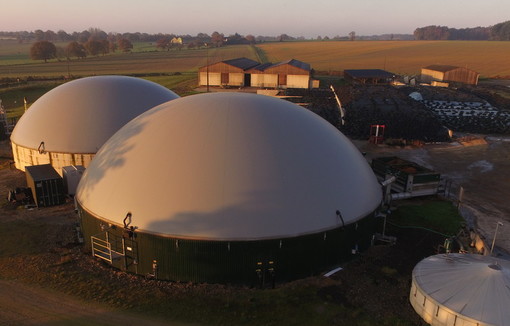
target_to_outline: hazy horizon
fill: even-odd
[[[412,34],[416,28],[432,25],[447,26],[451,28],[470,28],[479,26],[486,27],[509,20],[510,0],[431,0],[425,1],[409,0],[318,0],[311,2],[300,0],[282,0],[278,1],[260,0],[253,2],[238,2],[233,0],[199,1],[185,1],[179,2],[160,0],[146,0],[142,1],[128,0],[78,0],[74,1],[52,0],[19,0],[2,5],[3,16],[0,22],[0,31],[8,31],[63,30],[69,33],[95,28],[114,33],[135,32],[155,34],[159,33],[188,34],[206,33],[210,35],[214,30],[227,35],[237,33],[244,35],[278,35],[284,33],[295,37],[302,36],[309,38],[340,35],[345,36],[352,31],[359,35],[404,34]]]

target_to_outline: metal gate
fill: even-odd
[[[92,256],[103,260],[114,266],[126,271],[137,272],[138,256],[138,245],[135,240],[116,235],[107,231],[105,232],[91,237]]]

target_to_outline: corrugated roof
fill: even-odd
[[[354,78],[377,78],[379,79],[392,78],[396,76],[394,74],[384,70],[378,69],[351,69],[349,70],[343,70],[345,71],[343,72],[348,74]]]
[[[26,173],[30,175],[34,181],[50,180],[57,179],[61,178],[61,177],[54,168],[51,164],[42,164],[44,165],[40,165],[28,166],[26,168]]]
[[[222,61],[223,63],[240,68],[241,69],[246,70],[254,67],[261,64],[259,62],[243,57],[239,58]]]
[[[260,71],[263,71],[274,64],[270,63],[262,63],[264,64],[259,64],[259,65],[252,68],[252,69]]]
[[[301,61],[295,59],[291,59],[286,61],[280,62],[270,66],[271,68],[283,65],[288,64],[301,69],[308,71],[312,70],[311,69],[310,65]],[[269,68],[268,66],[266,69]]]
[[[460,68],[456,66],[446,65],[429,65],[429,66],[422,68],[425,69],[437,71],[444,72],[450,71],[456,69]]]

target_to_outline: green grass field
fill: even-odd
[[[129,75],[134,74],[148,74],[182,72],[196,72],[199,67],[215,62],[238,57],[246,57],[256,60],[257,54],[253,47],[244,45],[205,49],[188,49],[165,51],[157,51],[153,45],[148,43],[135,43],[133,53],[116,53],[100,56],[88,57],[84,59],[60,60],[51,60],[46,63],[40,61],[28,60],[29,45],[25,44],[10,44],[13,42],[0,41],[0,77],[21,78],[29,76],[46,76],[50,77],[71,75],[80,76],[115,74]],[[9,44],[4,47],[5,42]]]

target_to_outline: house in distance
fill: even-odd
[[[239,87],[278,88],[278,89],[297,88],[302,88],[307,89],[319,87],[319,81],[312,78],[312,70],[309,64],[293,59],[277,63],[260,63],[245,57],[221,61],[199,68],[199,86]]]

